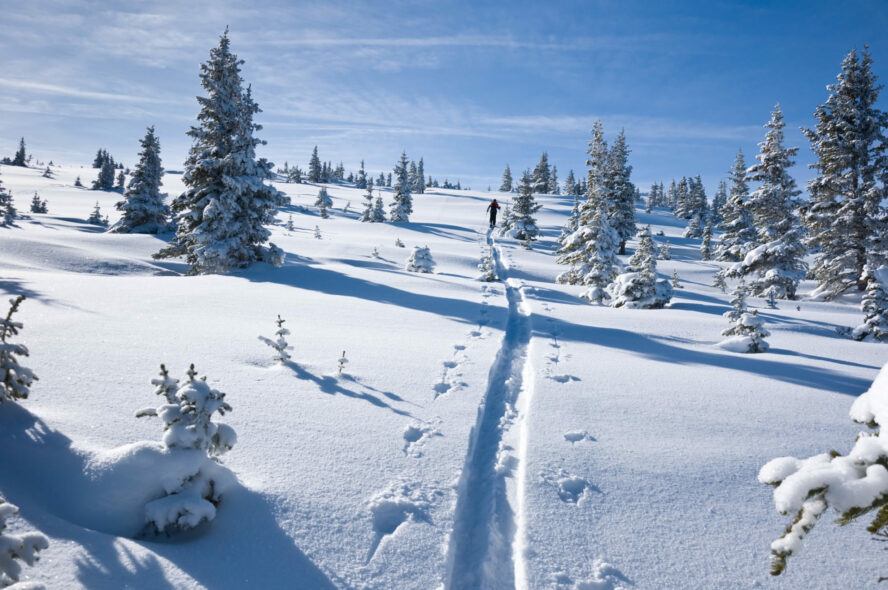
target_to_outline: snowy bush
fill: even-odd
[[[0,404],[5,400],[25,399],[29,396],[31,383],[38,379],[31,370],[20,365],[18,357],[27,357],[29,353],[26,345],[10,343],[10,337],[18,335],[24,324],[12,320],[13,314],[17,312],[21,302],[26,299],[25,295],[20,295],[10,300],[11,306],[5,318],[0,321],[0,376],[2,380],[0,384]]]
[[[213,519],[223,491],[231,482],[233,475],[216,463],[216,458],[231,449],[238,440],[235,431],[227,425],[213,422],[213,415],[232,411],[230,405],[224,399],[226,395],[210,387],[205,378],[195,379],[196,372],[192,363],[187,373],[187,380],[183,385],[171,378],[163,364],[159,377],[150,382],[156,386],[155,393],[163,397],[165,403],[156,408],[143,409],[135,413],[137,417],[153,416],[160,417],[164,424],[163,446],[170,452],[181,452],[190,455],[198,451],[203,457],[198,468],[166,474],[161,481],[167,495],[148,502],[145,507],[146,529],[155,533],[189,529]]]
[[[758,476],[758,481],[775,487],[773,494],[775,506],[780,513],[795,516],[783,534],[771,544],[772,575],[779,575],[785,570],[788,558],[800,551],[803,541],[823,514],[830,508],[839,514],[838,524],[845,525],[866,514],[876,511],[867,530],[881,541],[888,537],[888,437],[881,438],[881,428],[888,423],[888,365],[884,365],[868,391],[851,403],[850,417],[854,421],[867,426],[872,432],[863,431],[859,433],[850,452],[846,456],[833,451],[802,459],[783,457],[772,460],[762,467]]]
[[[477,268],[481,272],[476,278],[476,280],[487,282],[493,282],[499,280],[496,273],[495,264],[492,253],[488,252],[482,256],[481,261]]]
[[[18,582],[21,571],[21,566],[17,560],[23,561],[32,567],[39,558],[38,551],[48,548],[48,540],[43,534],[35,532],[29,532],[19,535],[3,534],[7,526],[6,522],[9,518],[18,514],[18,508],[0,496],[0,586],[5,587],[12,585]],[[38,585],[29,584],[27,587],[31,590],[43,587]]]
[[[274,340],[260,335],[259,339],[275,350],[274,360],[279,362],[284,363],[291,358],[287,351],[293,348],[287,342],[285,337],[290,334],[289,330],[283,327],[283,323],[287,322],[278,315],[276,320],[277,328]]]
[[[671,245],[669,240],[667,239],[661,247],[660,246],[658,257],[661,260],[671,260]]]
[[[430,273],[434,270],[435,263],[432,257],[428,246],[422,247],[416,246],[408,260],[406,266],[406,270],[410,272]]]

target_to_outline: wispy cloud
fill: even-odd
[[[4,78],[0,78],[0,86],[12,89],[34,91],[39,93],[57,95],[76,98],[105,101],[139,103],[162,104],[182,104],[181,100],[173,100],[142,95],[133,95],[93,91],[77,88],[45,83]]]

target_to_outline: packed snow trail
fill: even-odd
[[[514,552],[516,532],[521,529],[519,508],[521,504],[515,485],[508,482],[514,464],[523,462],[521,456],[515,457],[509,452],[516,448],[520,454],[526,446],[521,442],[511,445],[518,398],[529,396],[524,387],[532,385],[528,351],[531,337],[531,312],[521,283],[508,277],[508,265],[503,262],[501,251],[488,231],[487,243],[491,250],[498,275],[503,282],[508,303],[508,318],[501,347],[489,372],[488,386],[478,412],[478,418],[470,436],[467,458],[458,484],[458,496],[448,554],[446,587],[450,590],[471,588],[496,589],[523,587],[524,573],[522,551]]]

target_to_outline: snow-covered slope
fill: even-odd
[[[26,364],[40,376],[28,401],[0,405],[0,493],[22,509],[12,530],[39,529],[51,539],[40,563],[25,574],[52,587],[129,588],[601,588],[866,587],[876,583],[884,555],[859,527],[820,526],[780,579],[768,577],[768,546],[786,524],[755,475],[766,460],[783,455],[804,456],[849,444],[858,428],[846,416],[853,397],[867,390],[888,349],[839,337],[835,328],[859,324],[861,316],[854,302],[780,302],[775,310],[752,298],[771,333],[771,352],[744,356],[717,348],[730,296],[709,286],[718,263],[699,261],[699,240],[681,238],[682,225],[668,212],[638,213],[640,223],[651,224],[657,243],[670,238],[673,260],[659,262],[663,278],[677,270],[683,285],[665,310],[624,310],[590,305],[577,297],[582,288],[557,285],[553,248],[572,201],[563,197],[540,196],[542,239],[531,252],[486,230],[487,193],[435,190],[416,196],[410,224],[359,223],[363,191],[331,184],[332,217],[322,220],[313,208],[318,186],[279,183],[295,206],[279,213],[272,240],[288,254],[282,269],[259,265],[231,275],[185,277],[181,261],[151,259],[165,237],[110,234],[84,222],[97,202],[113,224],[118,194],[73,188],[77,175],[88,186],[97,171],[87,168],[56,168],[55,180],[41,177],[42,170],[1,166],[0,178],[24,211],[35,190],[48,202],[49,214],[27,214],[11,228],[0,228],[0,292],[28,296],[18,317],[31,355]],[[149,382],[163,362],[177,378],[192,363],[234,408],[225,420],[238,432],[239,443],[221,461],[239,480],[224,496],[214,522],[186,539],[131,538],[153,479],[151,441],[161,440],[159,421],[134,418],[135,410],[158,403]],[[287,321],[293,362],[281,366],[257,336],[273,336],[277,314]],[[428,246],[437,266],[432,274],[406,272],[405,264],[414,246]],[[501,282],[476,282],[478,262],[491,249]],[[167,174],[164,189],[173,195],[182,189],[180,176]],[[340,376],[337,362],[344,350],[348,363]]]

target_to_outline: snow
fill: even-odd
[[[780,302],[776,310],[749,296],[771,333],[769,352],[742,356],[716,347],[731,297],[708,284],[723,263],[700,260],[699,239],[681,237],[684,223],[660,208],[635,216],[670,241],[672,258],[658,264],[659,281],[678,271],[683,284],[666,308],[641,312],[590,304],[579,297],[585,285],[557,285],[553,252],[573,204],[571,196],[537,196],[539,237],[532,251],[487,229],[488,192],[429,189],[414,196],[410,223],[360,223],[360,211],[342,212],[366,192],[346,185],[325,185],[333,203],[325,220],[312,207],[321,185],[275,183],[293,202],[280,209],[270,237],[287,255],[280,269],[262,263],[224,275],[190,276],[182,259],[151,259],[171,236],[113,234],[85,223],[96,201],[114,224],[119,193],[73,188],[77,175],[88,186],[97,169],[53,167],[54,178],[43,178],[43,168],[0,167],[0,176],[21,210],[36,190],[51,213],[18,218],[11,228],[0,228],[0,299],[28,295],[15,319],[24,325],[16,339],[31,352],[23,362],[39,376],[27,400],[0,403],[0,495],[21,508],[9,534],[40,531],[50,539],[36,566],[23,569],[22,579],[65,588],[461,588],[485,578],[491,588],[724,588],[766,584],[774,588],[871,587],[881,572],[885,555],[858,523],[839,528],[824,520],[779,579],[768,576],[769,546],[788,524],[755,474],[767,463],[766,480],[786,480],[801,469],[785,456],[809,457],[852,441],[861,428],[846,416],[851,401],[868,389],[884,361],[885,345],[841,338],[836,329],[860,324],[859,300]],[[183,372],[192,362],[233,409],[223,419],[237,435],[237,445],[214,461],[204,451],[164,448],[161,420],[134,418],[134,411],[170,401],[154,394],[160,362],[183,384]],[[257,335],[271,336],[276,315],[287,319],[291,359],[280,363]],[[840,502],[865,499],[888,475],[876,469],[864,471]],[[426,245],[435,256],[435,273],[410,273],[403,268],[409,251]],[[863,420],[888,412],[888,403],[875,394],[860,397],[851,412]],[[198,482],[219,481],[217,505],[179,486],[184,479]],[[169,537],[144,533],[148,519],[162,525],[180,521],[197,528]],[[476,281],[479,260],[488,255],[499,282]],[[173,196],[184,190],[180,174],[166,174],[163,189]],[[868,440],[856,451],[871,457],[880,451]],[[343,350],[348,350],[348,372],[337,373]],[[801,506],[787,487],[786,507]],[[381,189],[387,206],[393,191]],[[803,280],[800,294],[815,286]]]

